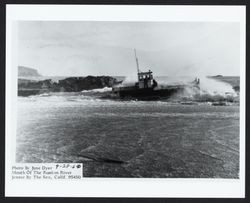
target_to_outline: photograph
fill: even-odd
[[[247,194],[245,186],[246,182],[246,96],[246,6],[240,5],[77,5],[36,5],[32,4],[16,5],[6,5],[6,99],[5,118],[6,122],[5,139],[5,193],[6,197],[128,198],[244,198]]]
[[[236,21],[168,21],[146,20],[142,21],[122,20],[23,20],[16,21],[16,46],[12,48],[17,54],[17,89],[15,162],[19,164],[64,163],[82,163],[82,178],[158,178],[239,179],[240,173],[240,105],[241,79],[240,74],[242,48],[240,23]]]

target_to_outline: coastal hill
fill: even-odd
[[[18,77],[36,77],[41,76],[36,69],[31,68],[23,66],[18,66]]]

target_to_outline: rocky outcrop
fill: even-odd
[[[234,91],[239,92],[240,92],[240,86],[238,85],[234,86],[233,87]]]
[[[22,66],[18,66],[18,77],[32,77],[41,76],[36,69],[31,68]]]
[[[76,92],[84,90],[88,90],[107,87],[112,87],[117,81],[115,78],[107,76],[88,76],[86,77],[73,77],[67,78],[63,80],[59,80],[58,84],[59,86],[60,87],[65,89],[65,91],[70,92]]]
[[[57,82],[53,82],[51,79],[39,81],[20,79],[18,79],[18,95],[21,96],[26,96],[48,92],[79,92],[85,90],[90,90],[99,88],[110,87],[111,87],[118,82],[115,78],[108,76],[89,76],[85,77],[71,77],[61,80]]]

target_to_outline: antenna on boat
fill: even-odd
[[[136,53],[136,49],[134,49],[135,56],[137,68],[137,72],[139,73],[140,72],[139,69],[139,64],[138,59]]]

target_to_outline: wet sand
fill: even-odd
[[[211,106],[207,104],[191,105],[186,105],[164,102],[141,102],[129,101],[125,102],[93,99],[68,94],[55,96],[22,98],[18,98],[18,120],[16,161],[24,163],[82,162],[84,167],[83,176],[88,177],[124,177],[181,178],[238,178],[239,168],[239,106]]]

